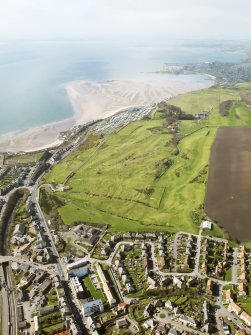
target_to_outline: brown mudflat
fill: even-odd
[[[209,174],[206,197],[206,212],[209,217],[214,220],[229,233],[232,238],[241,241],[251,241],[251,128],[247,127],[220,127],[218,131],[216,139],[212,147],[209,170]]]

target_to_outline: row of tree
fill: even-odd
[[[17,205],[23,196],[28,192],[30,192],[26,189],[19,189],[12,193],[7,201],[2,215],[2,219],[0,223],[0,252],[3,256],[7,253],[9,238],[9,233],[11,229],[10,225],[11,225],[12,218],[15,212],[15,209]]]
[[[184,112],[180,107],[169,104],[165,102],[160,102],[157,107],[158,108],[158,112],[162,114],[165,117],[168,124],[172,124],[177,122],[179,120],[191,120],[195,119],[194,115],[190,114]]]

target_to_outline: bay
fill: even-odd
[[[65,94],[64,84],[76,80],[99,81],[129,79],[138,78],[146,73],[160,70],[165,62],[192,63],[218,60],[222,61],[237,62],[245,58],[245,51],[241,48],[234,49],[227,44],[224,48],[218,44],[189,43],[180,41],[163,41],[159,42],[153,41],[142,42],[106,41],[88,41],[79,40],[75,41],[0,41],[0,135],[12,132],[25,130],[37,126],[62,120],[71,116],[73,112],[72,107]],[[195,76],[190,80],[196,80]],[[197,80],[202,80],[199,76]]]

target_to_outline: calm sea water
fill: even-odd
[[[138,44],[127,45],[117,43],[76,41],[58,42],[13,42],[0,41],[0,135],[11,131],[24,130],[28,128],[67,118],[72,114],[72,108],[65,95],[63,84],[71,81],[80,79],[96,81],[131,78],[135,78],[140,74],[160,70],[165,62],[186,63],[218,60],[227,61],[238,61],[246,57],[242,50],[233,52],[218,45],[209,46],[164,42],[157,44]]]

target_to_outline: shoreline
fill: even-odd
[[[75,126],[82,125],[94,120],[106,118],[132,107],[153,104],[162,100],[168,99],[179,94],[185,93],[205,88],[208,88],[214,84],[214,80],[209,81],[208,76],[171,76],[161,77],[152,75],[148,78],[129,80],[118,80],[95,82],[80,80],[67,83],[64,87],[66,91],[66,95],[70,102],[73,110],[73,115],[63,120],[50,123],[28,129],[24,131],[18,131],[0,135],[0,152],[9,152],[13,153],[24,152],[32,152],[58,146],[63,143],[63,139],[59,138],[60,133],[66,131]]]

